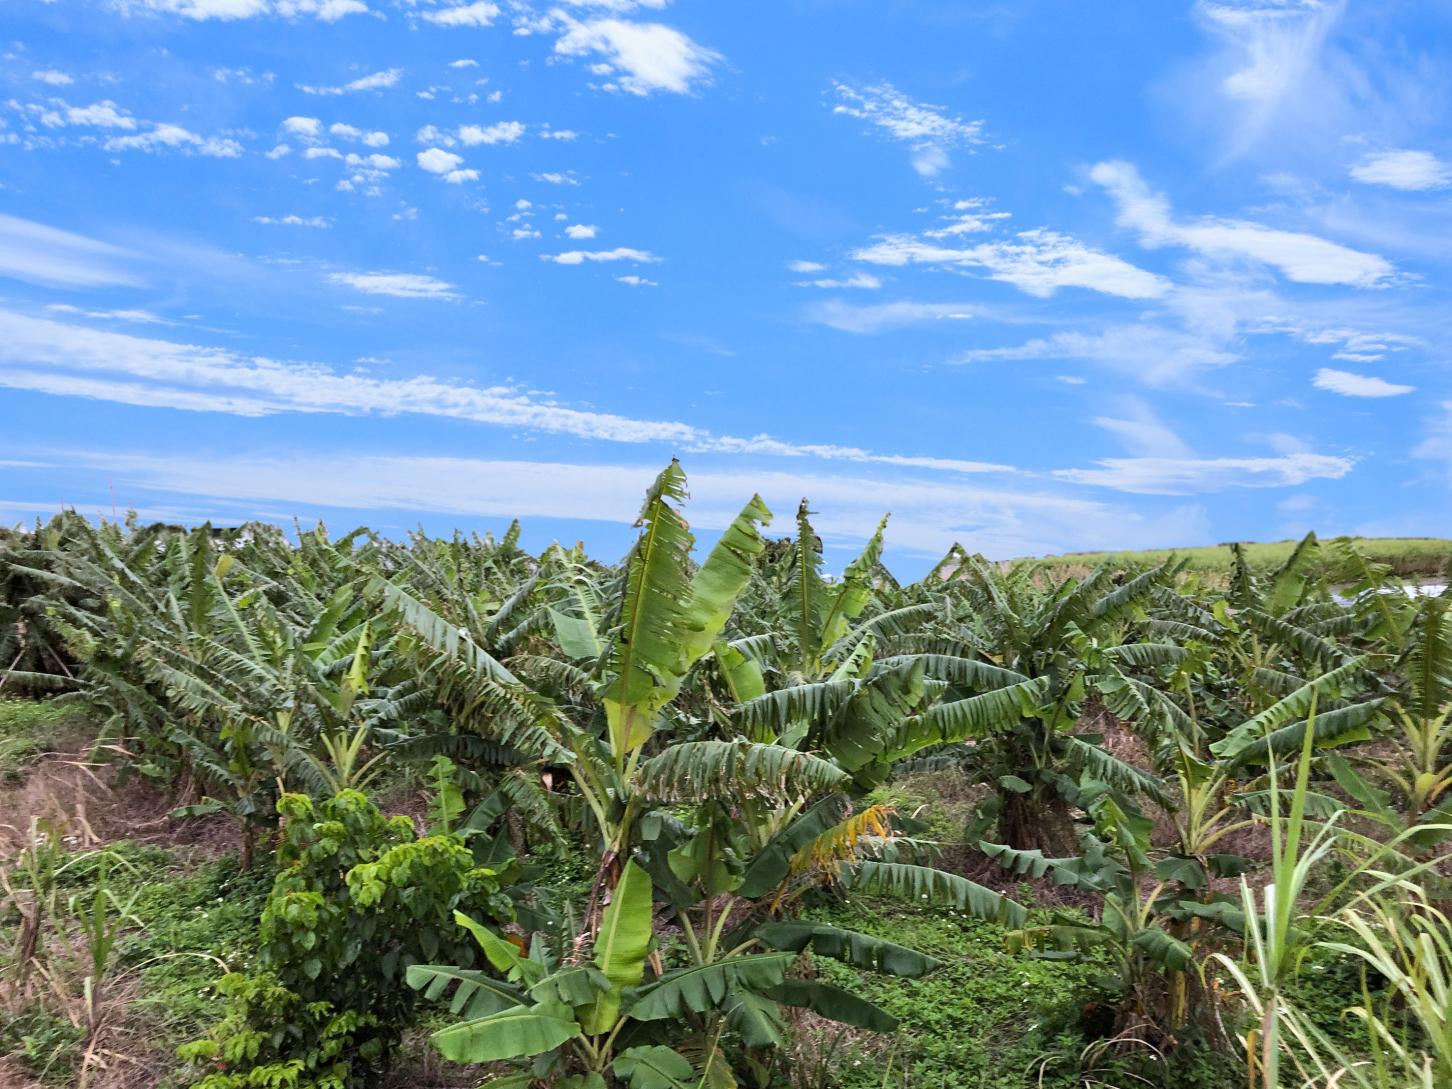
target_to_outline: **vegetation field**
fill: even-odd
[[[904,585],[881,561],[886,519],[840,577],[827,577],[805,501],[786,531],[754,496],[714,546],[698,550],[686,519],[686,479],[673,462],[644,497],[636,545],[617,563],[556,546],[534,556],[505,536],[390,539],[354,532],[93,524],[68,513],[0,541],[0,1086],[310,1089],[485,1085],[503,1089],[982,1089],[1124,1087],[1431,1089],[1452,1084],[1452,927],[1445,914],[1452,819],[1452,597],[1408,595],[1386,546],[1405,558],[1417,542],[1304,541],[1234,550],[1212,580],[1186,558],[1130,554],[1072,567],[993,563],[955,548],[928,578]]]
[[[1185,570],[1221,576],[1228,575],[1234,562],[1233,552],[1228,544],[1168,550],[1076,552],[1042,557],[1039,561],[1051,569],[1086,569],[1108,562],[1120,565],[1153,565],[1174,557],[1185,562]],[[1376,562],[1387,564],[1399,578],[1425,580],[1445,578],[1452,563],[1452,540],[1440,538],[1371,538],[1355,537],[1348,540],[1360,554]],[[1252,542],[1241,545],[1247,563],[1257,571],[1268,573],[1282,566],[1292,554],[1299,541],[1286,540],[1274,542]]]

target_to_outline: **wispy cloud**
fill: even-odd
[[[441,299],[452,300],[460,297],[453,285],[430,276],[410,273],[352,272],[335,272],[327,275],[330,282],[351,287],[366,294],[383,295],[409,299]]]
[[[1075,287],[1132,299],[1155,299],[1169,290],[1168,282],[1111,254],[1096,250],[1069,236],[1049,230],[1033,230],[1016,233],[1013,240],[988,241],[971,247],[955,248],[908,235],[886,235],[852,253],[856,261],[894,267],[917,264],[947,268],[983,269],[990,278],[1011,284],[1030,295],[1047,298],[1063,287]]]
[[[958,361],[968,364],[996,361],[1078,359],[1100,364],[1119,374],[1153,386],[1168,386],[1184,383],[1199,370],[1227,365],[1241,359],[1240,355],[1224,345],[1224,337],[1147,323],[1133,323],[1124,325],[1112,325],[1096,331],[1060,331],[1019,345],[970,349],[958,355]]]
[[[68,287],[137,286],[143,281],[130,267],[136,255],[121,247],[17,217],[0,214],[0,275],[43,286]]]
[[[808,318],[817,323],[840,331],[857,334],[874,334],[896,328],[942,322],[956,322],[971,318],[974,312],[968,305],[956,303],[935,303],[906,300],[870,305],[854,305],[838,299],[817,302],[806,309]]]
[[[370,74],[340,85],[309,85],[299,84],[297,88],[307,94],[323,96],[335,96],[389,88],[397,85],[404,73],[402,68],[391,68]]]
[[[328,228],[332,226],[332,221],[326,217],[318,216],[305,217],[294,214],[290,214],[279,217],[265,216],[253,216],[253,221],[260,224],[271,225],[299,226],[313,228]]]
[[[0,309],[0,386],[142,406],[257,417],[285,413],[328,413],[346,415],[410,415],[455,419],[603,442],[665,444],[673,449],[745,456],[818,459],[962,474],[1014,472],[1011,466],[967,459],[880,453],[857,447],[785,441],[766,435],[726,436],[680,421],[642,419],[558,405],[509,386],[482,386],[446,382],[424,375],[395,379],[357,373],[338,374],[321,365],[244,356],[226,350],[99,329]],[[424,276],[386,273],[334,273],[330,280],[368,293],[417,298],[453,298],[453,286]]]
[[[1107,191],[1118,207],[1117,223],[1138,232],[1141,243],[1147,247],[1180,246],[1210,258],[1249,261],[1277,268],[1288,280],[1303,283],[1376,287],[1390,282],[1396,271],[1390,262],[1378,255],[1362,252],[1310,234],[1281,230],[1242,220],[1206,217],[1186,222],[1175,222],[1168,199],[1150,189],[1133,164],[1120,160],[1096,163],[1089,176]]]
[[[196,517],[250,517],[260,506],[307,514],[336,509],[435,513],[460,517],[568,519],[627,525],[635,520],[642,492],[659,470],[659,463],[637,459],[632,464],[313,452],[304,457],[197,455],[174,457],[116,451],[71,450],[45,453],[44,460],[54,469],[102,468],[128,503],[137,492],[183,498]],[[759,493],[780,521],[787,518],[803,495],[812,500],[815,528],[830,542],[859,543],[890,510],[889,541],[893,549],[930,557],[941,555],[955,541],[995,558],[1121,545],[1158,547],[1200,542],[1208,531],[1204,514],[1195,507],[1178,507],[1160,516],[1147,516],[1122,504],[1038,488],[855,473],[799,472],[724,467],[714,461],[687,461],[692,496],[686,511],[693,526],[703,531],[724,530],[748,497]]]
[[[1242,458],[1186,458],[1164,457],[1116,458],[1099,460],[1094,469],[1067,469],[1055,471],[1053,475],[1061,480],[1137,494],[1172,495],[1198,494],[1238,487],[1256,488],[1298,486],[1314,479],[1341,479],[1353,469],[1355,462],[1350,458],[1304,452],[1296,452],[1279,456]]]
[[[149,12],[161,14],[170,14],[197,21],[232,21],[270,15],[292,18],[309,15],[323,22],[334,22],[348,15],[365,13],[369,10],[364,0],[113,0],[113,5],[125,13]]]
[[[865,272],[860,272],[846,277],[827,277],[795,282],[793,286],[826,289],[856,289],[875,290],[881,288],[883,282],[877,277]]]
[[[946,149],[961,146],[973,147],[985,143],[982,120],[967,121],[949,114],[940,107],[913,101],[891,84],[883,82],[858,89],[840,82],[832,86],[837,100],[832,112],[869,122],[891,138],[910,145],[914,169],[924,176],[935,176],[951,164]]]
[[[45,310],[52,313],[70,315],[106,321],[120,321],[135,324],[159,324],[168,325],[172,322],[148,311],[134,308],[104,309],[88,309],[69,304],[53,303],[46,305]]]
[[[1315,388],[1351,397],[1380,398],[1398,396],[1413,392],[1415,386],[1395,384],[1378,377],[1361,375],[1341,370],[1324,368],[1318,370],[1313,380]]]
[[[1343,119],[1349,96],[1348,87],[1356,73],[1344,70],[1326,70],[1327,40],[1344,13],[1345,3],[1318,0],[1201,0],[1195,8],[1221,47],[1206,73],[1214,90],[1206,96],[1216,110],[1218,124],[1226,127],[1230,155],[1241,155],[1276,136],[1318,131]]]
[[[626,247],[618,247],[610,250],[596,251],[574,250],[551,255],[542,254],[540,259],[562,265],[579,265],[589,262],[611,262],[624,260],[645,264],[662,262],[664,259],[644,250]]]
[[[1353,179],[1368,184],[1381,185],[1408,191],[1422,191],[1444,189],[1452,185],[1452,167],[1428,151],[1403,149],[1369,153],[1351,167],[1349,173]]]

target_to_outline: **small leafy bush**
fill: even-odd
[[[277,875],[262,914],[256,971],[226,975],[218,986],[230,1002],[226,1016],[206,1038],[182,1046],[181,1057],[215,1068],[196,1082],[197,1089],[242,1089],[259,1085],[281,1089],[336,1089],[373,1082],[385,1069],[404,1028],[411,1022],[416,997],[403,978],[411,964],[443,958],[472,963],[473,946],[453,922],[454,910],[464,907],[506,919],[510,909],[495,872],[476,867],[471,852],[457,835],[417,837],[407,817],[386,818],[362,793],[348,790],[317,804],[303,795],[285,795],[278,804],[285,823],[277,855]]]

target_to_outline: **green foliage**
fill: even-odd
[[[1111,1010],[1116,995],[1101,979],[1112,965],[1101,953],[1075,961],[1033,959],[1009,951],[1001,926],[942,910],[920,909],[853,897],[850,904],[814,907],[809,918],[911,945],[943,961],[943,969],[915,979],[886,979],[838,962],[818,961],[819,978],[874,1003],[901,1023],[895,1041],[817,1030],[804,1039],[803,1068],[811,1066],[818,1048],[826,1052],[829,1074],[820,1084],[845,1089],[880,1089],[884,1085],[1013,1089],[1042,1085],[1048,1089],[1081,1089],[1081,1052],[1095,1043],[1097,1009]],[[1168,1089],[1191,1084],[1208,1089],[1232,1089],[1243,1081],[1243,1067],[1237,1075],[1234,1062],[1217,1064],[1203,1046],[1189,1046],[1163,1060],[1151,1054],[1103,1063],[1097,1075],[1107,1085],[1148,1084]]]
[[[80,704],[50,701],[42,702],[18,699],[0,699],[0,783],[17,783],[22,779],[25,767],[41,753],[52,749],[69,735],[80,735],[89,727],[94,731],[87,708]]]
[[[11,1056],[44,1084],[62,1086],[73,1084],[81,1044],[85,1035],[84,1029],[70,1020],[43,1007],[34,1008],[0,1019],[0,1055]]]
[[[1435,579],[1445,575],[1452,561],[1452,540],[1436,538],[1374,538],[1357,537],[1343,539],[1369,560],[1388,565],[1399,577]],[[1233,563],[1226,545],[1187,548],[1133,551],[1083,552],[1044,557],[1039,562],[1048,568],[1091,568],[1106,563],[1122,566],[1154,565],[1172,556],[1186,560],[1192,572],[1228,576]],[[1242,546],[1248,562],[1257,570],[1268,571],[1282,566],[1294,552],[1300,541],[1287,540],[1278,542],[1250,543]]]
[[[386,818],[359,792],[346,790],[318,804],[301,795],[285,795],[278,805],[284,817],[283,839],[277,850],[277,875],[261,915],[256,970],[224,976],[220,989],[229,1000],[227,1016],[206,1038],[182,1048],[183,1058],[223,1064],[196,1084],[201,1089],[270,1085],[340,1089],[385,1068],[412,1011],[415,995],[403,982],[410,967],[424,960],[470,958],[470,948],[451,922],[461,904],[509,912],[494,872],[478,868],[462,841],[449,835],[417,838],[407,818]]]
[[[805,500],[789,540],[762,536],[771,514],[752,496],[712,549],[700,553],[684,514],[686,475],[674,461],[646,492],[636,543],[618,565],[593,562],[579,547],[524,554],[517,536],[389,541],[354,533],[99,525],[72,517],[0,540],[0,639],[16,665],[0,676],[10,691],[66,689],[102,720],[94,754],[165,793],[181,820],[224,812],[240,833],[243,872],[257,846],[271,856],[267,898],[234,871],[177,876],[174,863],[122,851],[74,858],[45,827],[5,876],[20,949],[38,932],[67,943],[87,996],[131,969],[161,1038],[215,1024],[184,1051],[201,1086],[343,1086],[382,1076],[422,997],[447,1008],[428,1023],[445,1057],[510,1064],[514,1085],[537,1079],[562,1089],[723,1089],[732,1084],[859,1084],[832,1047],[878,1060],[874,1083],[950,1084],[967,1069],[992,1082],[1220,1077],[1197,1042],[1214,1036],[1226,1056],[1243,1028],[1198,967],[1206,960],[1290,996],[1311,929],[1294,902],[1227,898],[1217,884],[1254,866],[1230,845],[1270,820],[1275,874],[1301,896],[1351,897],[1432,884],[1452,793],[1452,629],[1445,599],[1409,601],[1388,563],[1346,541],[1226,548],[1213,575],[1177,558],[1087,567],[992,563],[956,545],[924,581],[902,586],[882,563],[886,519],[838,576],[830,573]],[[1036,913],[980,879],[984,853],[1026,880],[1056,884],[1086,909]],[[0,703],[0,775],[55,734],[50,710],[16,716]],[[398,801],[426,787],[428,836],[383,815],[359,790],[385,782]],[[865,929],[833,914],[838,904],[899,900],[893,931]],[[2,966],[33,997],[47,949]],[[215,998],[193,985],[210,955],[233,967]],[[1275,765],[1301,753],[1290,821]],[[1167,1052],[1163,1072],[1124,1052],[1131,1037]],[[1096,1043],[1083,1003],[1096,1004],[1120,1043]],[[964,995],[1001,1004],[1015,1020],[964,1008]],[[236,928],[235,942],[204,933],[201,918]],[[1255,954],[1248,965],[1232,955],[1245,928]],[[49,1054],[38,1020],[26,1054]],[[176,911],[155,891],[175,885]],[[91,1001],[87,1036],[103,1027]]]

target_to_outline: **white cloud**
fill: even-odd
[[[420,143],[450,147],[454,146],[457,142],[454,136],[438,128],[431,123],[418,129],[415,135],[416,141]]]
[[[642,457],[629,464],[315,452],[290,456],[167,455],[82,450],[47,453],[47,465],[87,479],[114,478],[123,495],[139,489],[168,496],[202,497],[203,509],[194,516],[241,520],[262,509],[424,511],[476,517],[572,518],[623,525],[634,523],[643,491],[659,471],[660,461]],[[816,530],[831,542],[860,546],[886,510],[894,513],[888,529],[890,548],[937,558],[955,541],[998,559],[1078,548],[1175,545],[1208,533],[1203,512],[1181,506],[1158,518],[1148,518],[1117,504],[1023,488],[994,488],[975,483],[929,481],[895,474],[764,471],[688,461],[691,497],[686,513],[693,527],[708,531],[725,529],[749,497],[758,492],[776,515],[775,525],[786,525],[801,496],[811,496]]]
[[[1118,400],[1122,415],[1114,417],[1100,416],[1091,420],[1094,425],[1117,436],[1130,454],[1137,458],[1192,459],[1193,453],[1186,443],[1140,399],[1135,397],[1123,397]]]
[[[337,272],[328,275],[329,281],[351,287],[364,293],[410,299],[456,299],[460,297],[451,284],[426,275],[407,273],[359,273]]]
[[[1205,217],[1187,223],[1175,223],[1167,198],[1150,190],[1132,163],[1106,160],[1093,166],[1089,176],[1109,193],[1118,208],[1117,223],[1139,232],[1141,243],[1150,248],[1172,245],[1184,247],[1208,257],[1247,260],[1278,268],[1285,277],[1296,282],[1374,287],[1392,280],[1396,269],[1379,255],[1361,252],[1310,234],[1281,230],[1246,221]]]
[[[261,216],[254,216],[252,221],[266,225],[279,225],[300,226],[312,228],[328,228],[332,226],[332,220],[321,216],[302,217],[295,214],[289,214],[281,217]]]
[[[292,148],[286,144],[278,144],[269,151],[264,153],[264,156],[269,159],[278,159],[291,154]]]
[[[1200,3],[1199,9],[1215,27],[1240,44],[1244,50],[1241,67],[1225,76],[1222,88],[1229,97],[1249,100],[1272,100],[1289,91],[1314,61],[1326,28],[1325,21],[1307,17],[1328,6],[1316,0],[1234,0],[1228,3]]]
[[[807,309],[807,316],[817,323],[845,332],[868,335],[899,327],[969,319],[974,315],[966,304],[905,301],[859,306],[834,299],[815,304]]]
[[[718,53],[695,42],[679,31],[659,23],[640,23],[610,18],[581,22],[563,15],[564,34],[555,42],[554,51],[560,55],[580,57],[596,53],[605,59],[596,67],[613,78],[603,87],[643,96],[659,91],[683,94],[691,91],[694,85],[708,79],[711,67],[722,59]]]
[[[531,177],[535,180],[543,183],[566,186],[578,186],[579,182],[570,173],[550,172],[532,173]]]
[[[1015,346],[973,349],[959,354],[958,361],[967,364],[996,361],[1080,359],[1101,364],[1118,373],[1153,386],[1183,386],[1197,370],[1222,366],[1238,361],[1240,356],[1223,345],[1219,338],[1208,336],[1196,330],[1183,331],[1142,322],[1111,327],[1095,332],[1062,331]]]
[[[952,164],[945,148],[957,146],[974,146],[984,143],[981,121],[967,121],[945,114],[940,107],[914,102],[890,83],[883,82],[859,90],[843,83],[833,84],[839,101],[833,108],[834,113],[868,121],[892,138],[909,144],[912,149],[912,164],[917,172],[930,178]]]
[[[459,167],[463,160],[462,156],[437,148],[430,148],[424,151],[418,152],[416,156],[417,165],[428,172],[440,175],[445,175]]]
[[[458,131],[458,139],[466,146],[509,144],[515,143],[525,134],[526,126],[518,121],[502,121],[487,126],[471,125],[461,126]]]
[[[563,141],[573,141],[577,139],[579,135],[576,131],[564,129],[542,129],[539,134],[541,138],[558,140]]]
[[[613,278],[617,281],[630,286],[659,286],[658,282],[636,275],[618,275]]]
[[[43,69],[32,72],[31,79],[53,86],[64,86],[71,85],[74,81],[72,77],[65,72],[54,69]]]
[[[1327,64],[1327,41],[1347,6],[1338,0],[1203,0],[1195,6],[1210,31],[1222,42],[1223,49],[1199,79],[1175,87],[1183,107],[1208,112],[1211,123],[1228,129],[1230,153],[1238,155],[1271,138],[1286,142],[1349,131],[1353,101],[1367,96],[1369,80],[1337,49],[1335,64]],[[1207,77],[1223,96],[1217,100],[1201,83]]]
[[[374,73],[337,86],[298,85],[299,89],[308,94],[326,96],[333,96],[394,87],[403,76],[403,68],[392,68]]]
[[[389,145],[390,139],[387,133],[380,131],[366,131],[345,123],[335,123],[328,128],[331,134],[350,140],[361,142],[369,147],[382,147]]]
[[[573,240],[585,240],[595,238],[599,230],[595,225],[573,224],[564,228],[565,235]]]
[[[282,129],[289,134],[301,140],[313,142],[320,141],[323,135],[323,128],[321,120],[315,117],[299,116],[292,116],[285,119],[282,124]]]
[[[828,266],[819,262],[804,260],[795,260],[788,263],[788,268],[792,271],[801,274],[807,274],[825,271]]]
[[[1415,387],[1391,383],[1379,377],[1362,375],[1340,370],[1323,368],[1317,371],[1313,381],[1315,388],[1351,397],[1378,398],[1403,395],[1414,391]]]
[[[469,168],[467,169],[457,169],[449,171],[442,176],[443,180],[451,184],[459,184],[468,181],[474,181],[479,179],[481,173],[476,169]]]
[[[1355,461],[1344,457],[1297,452],[1274,457],[1196,459],[1167,457],[1114,458],[1096,461],[1098,468],[1056,470],[1052,475],[1061,480],[1139,494],[1172,495],[1196,494],[1236,487],[1283,487],[1298,486],[1314,479],[1340,479],[1352,470]]]
[[[107,243],[24,219],[0,213],[0,276],[49,287],[71,287],[136,286],[142,281],[125,267],[136,256],[129,251]]]
[[[625,247],[619,247],[606,251],[570,251],[552,255],[540,255],[543,260],[563,265],[580,265],[586,262],[611,262],[621,260],[626,260],[638,263],[659,263],[663,259],[647,251]]]
[[[113,309],[105,310],[87,309],[68,304],[55,303],[46,305],[45,309],[49,312],[85,317],[100,320],[122,321],[135,324],[164,324],[168,325],[173,323],[148,311],[136,309]]]
[[[1327,326],[1281,318],[1251,326],[1251,332],[1282,333],[1314,346],[1336,346],[1331,358],[1351,362],[1366,363],[1384,360],[1389,353],[1405,351],[1423,344],[1419,338],[1403,334],[1388,332],[1373,332],[1341,326]]]
[[[1421,191],[1447,188],[1452,182],[1452,166],[1443,162],[1430,152],[1419,150],[1390,150],[1368,154],[1351,167],[1349,173],[1352,178],[1363,183],[1382,185],[1409,191]]]
[[[1010,466],[963,459],[877,453],[857,447],[787,442],[764,435],[745,437],[718,435],[684,422],[633,418],[547,403],[510,386],[480,386],[445,382],[423,375],[387,379],[355,371],[341,375],[321,365],[245,356],[227,350],[108,331],[0,310],[0,387],[132,404],[254,417],[283,413],[331,413],[349,415],[411,415],[457,419],[607,442],[664,444],[673,449],[729,455],[818,459],[956,474],[1012,473]],[[383,273],[334,273],[329,279],[370,293],[416,298],[453,298],[452,286],[425,276]]]
[[[626,14],[641,8],[646,8],[659,10],[668,7],[669,0],[565,0],[572,6],[606,11],[616,14]]]
[[[44,111],[41,115],[41,122],[48,127],[76,126],[110,128],[133,130],[137,127],[137,121],[126,111],[119,108],[114,102],[107,100],[84,107],[69,106],[56,100],[52,100],[58,108]]]
[[[473,27],[480,28],[490,26],[500,13],[499,6],[486,0],[474,0],[474,2],[422,12],[420,17],[438,26],[451,27]]]
[[[333,22],[350,14],[366,13],[369,9],[361,0],[116,0],[116,6],[126,13],[136,9],[176,15],[198,21],[215,20],[227,21],[251,18],[272,14],[287,18],[310,15],[324,22]]]
[[[923,232],[927,238],[945,238],[969,234],[984,233],[992,230],[997,221],[1011,218],[1011,213],[1005,212],[988,211],[988,202],[979,197],[954,201],[953,212],[945,226]]]
[[[1046,230],[1019,231],[1015,241],[984,242],[968,248],[952,248],[905,235],[884,235],[871,244],[854,252],[853,259],[872,264],[897,267],[913,264],[985,269],[991,278],[1013,284],[1025,293],[1047,298],[1063,287],[1077,287],[1127,298],[1146,299],[1161,297],[1170,287],[1166,281],[1115,256],[1091,248],[1066,235]]]
[[[454,69],[479,68],[478,62],[470,58],[462,58],[457,60],[450,62],[449,67]]]
[[[882,285],[881,280],[869,273],[858,273],[846,278],[823,278],[796,282],[794,286],[828,289],[863,289],[872,290],[879,289]]]
[[[147,152],[156,152],[162,150],[179,150],[216,158],[235,158],[241,155],[242,147],[238,142],[229,138],[203,137],[175,124],[159,124],[148,131],[126,136],[109,137],[103,144],[104,149],[115,151],[136,150]]]
[[[362,170],[370,174],[386,172],[399,168],[402,164],[400,159],[379,153],[374,152],[366,155],[350,153],[345,157],[345,162],[348,166],[357,170]]]
[[[329,147],[309,147],[303,151],[304,158],[310,160],[328,158],[342,160],[344,155],[336,149]]]

